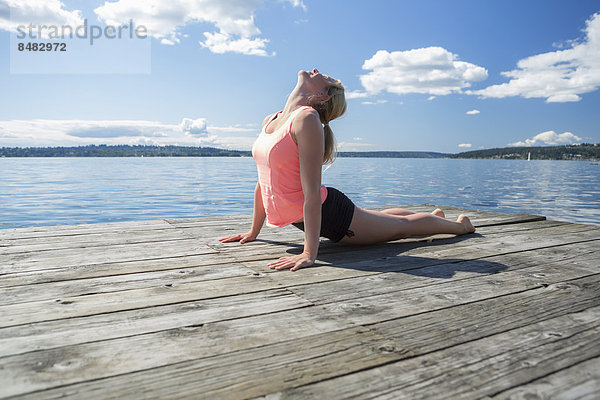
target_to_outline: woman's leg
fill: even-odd
[[[391,209],[387,209],[380,211],[387,214],[394,215],[402,216],[415,214],[416,212],[410,210],[399,208],[389,208]],[[431,212],[431,214],[436,215],[440,217],[445,218],[445,214],[444,213],[441,209],[438,208]]]
[[[351,237],[345,236],[340,242],[351,244],[370,244],[383,242],[416,236],[422,236],[445,233],[459,235],[474,232],[475,229],[468,218],[463,215],[459,216],[456,222],[428,213],[416,213],[404,215],[395,215],[383,212],[368,210],[356,207],[354,213],[349,229],[355,234]]]

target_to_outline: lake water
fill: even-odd
[[[252,158],[0,158],[0,228],[123,221],[237,214],[251,214],[256,172]],[[600,224],[600,166],[588,162],[554,161],[339,158],[323,175],[323,183],[343,190],[359,207],[374,207],[427,203],[506,213],[531,213],[545,215],[550,219],[583,223]]]

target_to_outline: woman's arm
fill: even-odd
[[[262,228],[265,221],[266,215],[262,198],[261,187],[258,181],[255,187],[254,198],[254,204],[252,226],[250,232],[254,239],[258,236]]]
[[[304,217],[305,239],[304,250],[302,254],[289,257],[283,257],[268,266],[275,269],[283,269],[290,268],[294,271],[300,268],[314,264],[318,253],[321,219],[321,197],[320,193],[321,181],[321,175],[324,151],[324,131],[316,111],[312,110],[300,111],[294,122],[292,128],[292,132],[298,145],[300,165],[301,182],[304,196]]]
[[[222,243],[238,241],[242,244],[248,242],[253,241],[256,239],[260,232],[264,223],[266,216],[262,199],[260,184],[257,181],[254,194],[254,205],[252,225],[251,230],[242,234],[236,234],[225,237],[219,239]]]

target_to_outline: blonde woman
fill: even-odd
[[[281,227],[292,224],[305,232],[304,250],[301,254],[283,257],[267,265],[274,270],[289,269],[293,271],[313,264],[317,258],[320,235],[335,242],[359,245],[390,241],[409,237],[445,233],[461,235],[476,231],[468,217],[462,215],[455,221],[446,220],[443,212],[437,209],[430,213],[419,213],[397,208],[380,211],[368,210],[355,206],[351,200],[340,191],[321,185],[322,165],[333,162],[335,154],[335,144],[330,122],[344,114],[346,107],[344,88],[340,81],[320,73],[316,68],[311,71],[299,71],[297,84],[289,96],[283,110],[266,117],[261,132],[252,149],[258,172],[258,181],[255,188],[252,226],[249,232],[219,238],[221,242],[235,242],[246,243],[256,239],[266,219],[268,226]]]

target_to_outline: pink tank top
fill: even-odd
[[[288,120],[272,133],[267,133],[266,129],[271,122],[279,116],[281,111],[274,115],[265,125],[252,148],[252,154],[257,166],[258,176],[264,206],[267,218],[267,226],[282,227],[303,218],[304,196],[301,183],[298,147],[291,134],[291,127],[294,119],[299,111],[308,107],[300,107],[289,116]],[[327,194],[327,189],[321,185],[321,204],[325,201]]]

